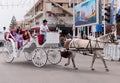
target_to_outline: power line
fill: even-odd
[[[0,7],[4,8],[2,7],[9,7],[7,8],[12,7],[17,7],[19,6],[24,7],[22,6],[27,6],[30,5],[28,6],[34,5],[33,0],[22,0],[16,1],[19,3],[15,3],[15,1],[13,0],[11,1],[13,2],[8,4],[8,0],[5,1],[7,2],[2,3],[4,2],[0,1]],[[37,0],[37,1],[38,1],[39,0]],[[32,2],[31,3],[31,1],[32,1]]]

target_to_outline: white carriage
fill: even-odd
[[[5,47],[5,54],[4,54],[6,62],[10,62],[9,63],[13,61],[15,59],[13,58],[19,57],[22,53],[22,55],[24,54],[26,59],[30,61],[32,61],[35,66],[40,67],[44,66],[47,62],[48,61],[53,64],[58,64],[61,60],[62,58],[60,54],[59,45],[59,33],[57,32],[48,32],[46,36],[46,41],[41,45],[39,44],[39,40],[40,40],[37,34],[37,36],[30,37],[30,41],[28,42],[29,41],[22,42],[24,43],[22,47],[18,49],[17,47],[16,40],[15,42],[14,38],[9,37],[6,39],[5,40],[4,45],[5,43],[4,49]],[[7,34],[7,35],[11,35],[9,34],[11,33]]]

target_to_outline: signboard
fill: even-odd
[[[99,13],[98,0],[90,0],[86,1],[74,7],[74,16],[75,20],[74,20],[76,28],[77,27],[89,25],[98,24],[99,20]]]
[[[118,7],[117,5],[117,10],[120,15],[120,0],[118,0],[117,3]]]

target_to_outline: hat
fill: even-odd
[[[48,22],[46,19],[42,21],[44,22],[42,23]]]

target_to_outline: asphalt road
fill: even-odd
[[[48,63],[47,64],[47,65],[42,68],[38,68],[33,65],[32,62],[29,62],[25,60],[24,56],[20,56],[19,58],[14,58],[16,59],[12,62],[14,63],[6,63],[3,58],[1,53],[0,56],[0,83],[119,83],[120,79],[120,62],[114,61],[116,62],[107,61],[107,64],[110,70],[109,72],[106,72],[104,68],[103,63],[102,64],[101,60],[97,59],[95,64],[94,66],[96,70],[95,71],[91,71],[90,68],[90,66],[92,58],[89,56],[85,56],[78,54],[77,53],[76,60],[76,64],[79,69],[78,70],[74,70],[71,63],[70,66],[66,67],[65,68],[64,63],[67,62],[67,59],[62,59],[61,63],[57,65],[52,65]]]

